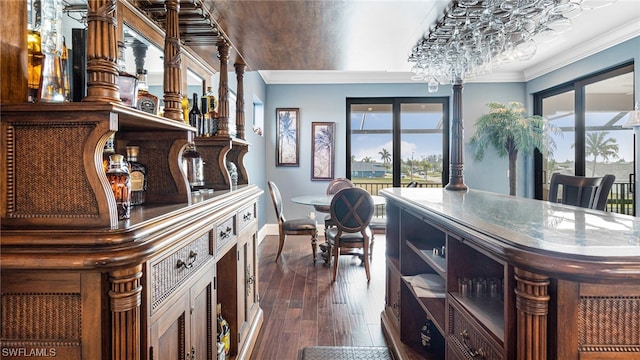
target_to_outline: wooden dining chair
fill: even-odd
[[[336,281],[339,262],[339,255],[344,254],[355,255],[349,250],[362,249],[361,258],[364,264],[367,280],[370,281],[370,269],[369,258],[371,231],[368,226],[374,212],[374,202],[370,194],[366,190],[355,187],[341,190],[333,197],[330,207],[330,214],[334,222],[335,226],[327,230],[326,234],[330,248],[329,253],[333,252],[333,281]]]
[[[550,180],[548,200],[552,202],[560,203],[598,210],[605,210],[609,192],[615,180],[615,176],[610,174],[602,177],[587,177],[559,174],[561,173],[554,173]]]
[[[287,220],[284,215],[281,195],[278,188],[274,182],[268,180],[268,185],[275,210],[279,228],[279,245],[276,257],[276,262],[277,262],[281,254],[285,241],[287,235],[307,235],[311,236],[311,241],[313,257],[313,262],[315,263],[317,259],[317,223],[315,219],[301,218],[291,219]]]
[[[339,191],[346,188],[351,188],[355,187],[352,181],[347,178],[336,178],[331,181],[328,185],[326,189],[326,194],[331,195],[335,194]],[[329,214],[330,212],[330,206],[324,205],[315,205],[314,208],[317,212]],[[325,215],[324,220],[325,230],[333,225],[330,215]]]

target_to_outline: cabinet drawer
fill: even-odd
[[[151,291],[151,312],[158,308],[163,302],[168,297],[208,260],[212,259],[214,255],[213,246],[213,238],[210,230],[194,239],[187,244],[177,250],[157,259],[152,260],[149,269],[150,273],[149,275]]]
[[[256,218],[256,204],[254,203],[239,211],[237,215],[238,216],[239,230],[241,231],[253,222]]]
[[[476,323],[454,300],[449,299],[449,327],[448,342],[450,348],[456,348],[458,353],[463,354],[465,359],[470,359],[475,358],[479,359],[496,360],[503,359],[502,351],[499,350],[500,348]]]
[[[236,222],[236,214],[220,222],[216,226],[216,250],[219,256],[220,252],[227,247],[228,244],[232,243],[235,239],[237,235]]]

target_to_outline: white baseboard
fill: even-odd
[[[279,235],[279,231],[277,223],[273,224],[266,224],[259,230],[258,234],[259,244],[266,236],[271,235],[275,235],[275,236]],[[318,224],[317,228],[319,236],[320,235],[324,234],[324,224]]]

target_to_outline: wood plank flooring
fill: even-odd
[[[385,252],[384,235],[376,235],[371,266],[371,282],[367,284],[364,266],[360,265],[360,260],[351,256],[341,256],[336,283],[331,282],[332,267],[326,266],[321,258],[313,265],[310,241],[309,236],[288,236],[281,257],[276,264],[275,257],[277,250],[277,236],[267,236],[259,246],[259,290],[264,317],[264,322],[251,357],[252,360],[295,360],[299,350],[307,346],[319,345],[330,346],[386,346],[380,323],[380,314],[384,307],[385,285]]]

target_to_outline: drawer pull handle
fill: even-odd
[[[458,335],[460,335],[463,341],[464,346],[467,348],[467,351],[471,357],[475,358],[477,357],[481,359],[484,359],[486,354],[485,354],[483,349],[481,348],[474,350],[473,349],[468,342],[469,340],[469,335],[468,331],[465,329]]]
[[[195,349],[195,347],[193,346],[191,347],[191,351],[190,353],[186,353],[186,359],[189,360],[196,360]]]
[[[186,262],[178,258],[176,266],[178,268],[184,267],[185,269],[189,269],[192,267],[196,260],[197,254],[195,251],[191,250],[189,254],[188,261]]]
[[[232,229],[231,227],[227,227],[225,231],[220,231],[220,234],[219,234],[222,239],[225,239],[231,235]]]
[[[247,213],[243,216],[243,220],[245,221],[248,221],[252,219],[252,214],[253,213],[249,212]]]

